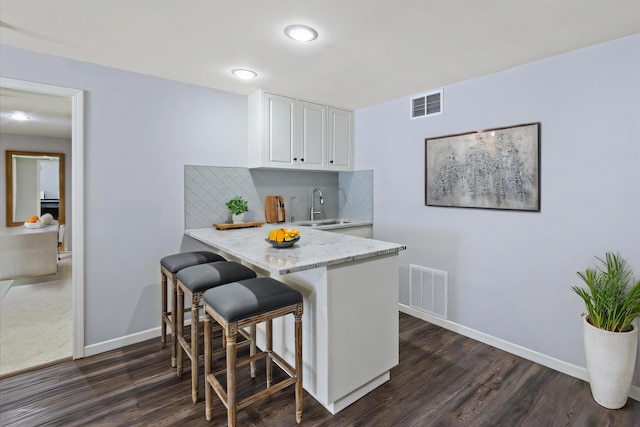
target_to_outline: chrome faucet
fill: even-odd
[[[320,214],[323,212],[320,210],[316,211],[315,208],[315,199],[316,191],[319,195],[320,199],[320,205],[324,204],[324,201],[322,192],[319,188],[315,188],[313,191],[310,212],[310,220],[314,222],[314,215],[316,214]]]

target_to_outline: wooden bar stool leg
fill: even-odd
[[[200,297],[198,293],[192,294],[191,309],[191,343],[190,347],[191,351],[191,366],[192,388],[192,397],[193,403],[197,403],[198,397],[198,391],[199,349],[199,340],[198,336],[199,328],[199,309]]]
[[[296,420],[299,425],[302,419],[303,382],[302,349],[302,305],[294,315],[295,333],[295,369],[297,377],[295,388],[296,412]]]
[[[177,328],[176,340],[181,339],[184,335],[184,293],[179,286],[177,289],[177,314],[176,318]],[[181,378],[183,371],[183,355],[182,346],[177,341],[176,350],[176,355],[177,375]]]
[[[230,324],[227,328],[226,346],[227,376],[227,396],[228,418],[228,427],[234,427],[236,424],[236,368],[235,370],[236,362],[236,342],[237,328],[236,324]]]
[[[171,310],[171,317],[172,329],[171,333],[172,343],[172,353],[171,366],[174,367],[176,366],[176,353],[178,344],[177,337],[177,321],[176,317],[177,309],[177,279],[174,274],[171,281],[172,292],[171,295],[171,302],[172,306]],[[166,285],[164,288],[166,289]]]
[[[266,350],[267,354],[266,357],[266,385],[268,389],[271,385],[272,381],[272,359],[271,355],[272,351],[272,339],[273,341],[272,332],[272,319],[267,319],[266,322]]]
[[[257,350],[256,341],[256,324],[252,324],[251,326],[250,324],[250,337],[251,341],[250,346],[250,356],[254,356],[255,355]],[[255,378],[256,374],[256,363],[257,362],[254,361],[250,362],[250,368],[251,378]]]
[[[211,421],[213,414],[213,408],[212,387],[208,381],[208,377],[212,372],[212,339],[211,335],[212,331],[212,319],[210,315],[205,312],[204,327],[204,347],[205,369],[204,375],[205,397],[205,413],[207,421]]]
[[[167,326],[165,322],[165,317],[167,314],[167,278],[161,268],[161,308],[162,306],[161,315],[161,347],[164,348],[166,347],[166,342]],[[172,316],[174,315],[172,312]]]

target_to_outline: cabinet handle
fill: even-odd
[[[294,157],[293,160],[296,161],[297,161],[297,157]]]
[[[332,160],[330,160],[330,163],[334,163],[334,161]]]
[[[299,159],[303,162],[304,162],[304,158]]]

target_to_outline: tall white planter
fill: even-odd
[[[626,404],[632,382],[638,345],[638,329],[634,323],[632,331],[626,332],[611,332],[594,327],[587,320],[588,316],[583,316],[584,343],[587,367],[592,395],[595,401],[602,406],[609,409],[619,409]]]

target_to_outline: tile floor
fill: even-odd
[[[0,301],[0,376],[72,356],[72,303],[71,280],[71,253],[62,253],[58,268],[58,273],[54,275],[15,280]]]

